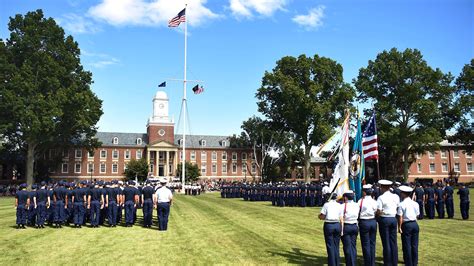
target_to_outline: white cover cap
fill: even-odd
[[[408,193],[411,193],[413,190],[414,189],[408,186],[403,185],[399,187],[400,191]]]
[[[382,179],[383,180],[379,180],[378,182],[380,185],[389,186],[393,184],[393,182],[388,180]]]

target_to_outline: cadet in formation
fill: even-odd
[[[94,228],[99,227],[100,219],[100,210],[104,208],[105,200],[104,202],[104,197],[102,191],[103,190],[99,188],[99,183],[96,183],[90,191],[88,196],[87,203],[88,208],[90,211],[90,216],[89,220],[92,227]]]
[[[469,219],[469,207],[470,203],[469,188],[466,188],[465,184],[461,184],[461,188],[459,189],[457,193],[460,197],[460,208],[462,219],[466,220]]]
[[[403,255],[405,265],[409,266],[413,266],[418,264],[418,253],[419,231],[419,227],[417,223],[417,218],[420,214],[419,207],[418,203],[412,200],[410,196],[413,190],[410,186],[400,186],[401,196],[402,202],[399,204],[397,212],[398,218],[398,230],[401,234],[402,245]]]
[[[66,220],[66,216],[67,200],[67,190],[64,186],[63,180],[58,182],[58,187],[57,187],[53,189],[54,215],[53,221],[55,225],[55,227],[61,228],[63,224],[64,224]]]
[[[152,224],[153,206],[153,195],[155,191],[151,185],[151,182],[147,181],[146,184],[145,188],[143,188],[141,198],[142,196],[143,208],[143,213],[144,227],[146,227],[151,228]]]
[[[27,222],[27,213],[30,203],[29,194],[26,190],[27,185],[25,184],[21,184],[19,188],[19,190],[15,195],[16,220],[17,228],[18,229],[23,229],[27,228],[25,226]]]
[[[168,220],[170,212],[170,208],[172,204],[173,197],[172,193],[170,189],[166,187],[167,179],[163,177],[160,181],[161,187],[156,191],[154,200],[156,208],[157,208],[158,212],[158,216],[159,230],[161,231],[165,231],[167,230]]]
[[[343,212],[342,205],[336,201],[337,195],[333,193],[329,198],[328,202],[324,204],[319,215],[319,219],[324,221],[324,226],[323,228],[326,247],[328,258],[328,266],[335,266],[340,264],[340,259],[339,246],[342,229],[343,219]]]
[[[454,194],[454,190],[450,183],[451,182],[447,182],[445,187],[444,190],[445,203],[446,205],[447,218],[452,219],[454,216],[454,204],[453,200]]]
[[[429,219],[434,219],[435,213],[435,192],[431,184],[427,184],[427,186],[424,191],[425,193],[425,205],[426,215],[428,218]]]
[[[438,183],[436,188],[435,190],[435,194],[436,210],[438,214],[438,218],[443,219],[445,218],[445,207],[444,192],[443,187],[441,183]]]
[[[44,225],[46,220],[47,212],[48,207],[49,209],[51,199],[48,195],[48,191],[46,189],[46,182],[42,181],[41,186],[39,190],[37,190],[37,194],[36,198],[37,204],[37,223],[36,227],[39,228],[44,228]]]
[[[424,218],[424,203],[425,193],[423,188],[421,184],[419,183],[417,183],[413,195],[413,199],[418,203],[420,212],[419,217],[420,220]]]
[[[134,223],[134,216],[135,210],[137,206],[138,200],[138,191],[134,186],[133,188],[134,182],[135,181],[128,181],[127,185],[124,189],[123,192],[125,204],[125,219],[126,227],[132,227]]]
[[[345,259],[346,265],[352,266],[356,266],[357,251],[356,246],[358,231],[358,220],[360,209],[359,205],[354,201],[354,192],[351,190],[347,190],[343,195],[344,200],[343,209],[343,217],[342,236],[343,248]]]
[[[363,256],[364,260],[364,265],[369,266],[375,265],[376,242],[377,224],[375,216],[377,209],[377,203],[371,196],[373,192],[372,185],[367,184],[363,186],[363,196],[358,202],[359,207],[360,205],[359,223],[360,238],[362,249]]]

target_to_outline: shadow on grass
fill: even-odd
[[[274,256],[278,256],[285,257],[287,260],[289,264],[310,265],[320,265],[327,264],[327,257],[325,256],[318,256],[311,254],[307,251],[303,250],[299,248],[292,248],[292,250],[288,251],[270,251],[273,257]]]

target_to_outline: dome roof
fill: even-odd
[[[157,91],[154,98],[157,99],[166,99],[167,101],[168,97],[167,95],[166,92],[162,91]]]

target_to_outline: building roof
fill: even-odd
[[[96,136],[99,141],[102,142],[103,145],[108,146],[133,146],[144,147],[147,145],[148,141],[148,137],[146,133],[130,133],[108,132],[97,132]],[[118,140],[117,144],[113,144],[113,140],[116,136]],[[138,141],[137,143],[137,139],[142,139],[141,143],[140,145]]]
[[[230,147],[230,143],[229,138],[228,136],[221,136],[199,135],[186,135],[186,147],[193,148],[226,148]],[[175,145],[179,145],[179,141],[182,139],[182,135],[175,134]],[[203,141],[205,141],[205,145],[203,145]]]

